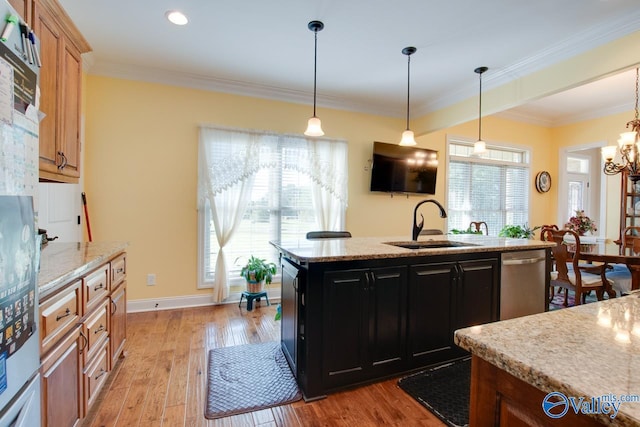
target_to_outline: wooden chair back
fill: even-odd
[[[557,273],[557,281],[571,283],[568,275],[569,271],[568,265],[571,265],[573,272],[577,271],[576,278],[580,276],[578,264],[580,253],[580,240],[578,234],[571,230],[567,229],[560,230],[556,227],[550,226],[544,226],[541,231],[541,240],[557,243],[551,249]],[[572,252],[569,251],[568,245],[564,238],[568,235],[576,239],[572,246]]]
[[[586,272],[581,272],[581,266],[579,265],[581,244],[579,235],[574,231],[567,229],[562,229],[558,230],[553,227],[543,227],[541,231],[541,240],[555,242],[556,246],[552,247],[551,249],[555,262],[555,270],[552,274],[550,286],[555,287],[560,287],[575,292],[575,304],[577,305],[584,301],[586,294],[595,289],[598,300],[602,300],[605,289],[608,283],[605,274],[606,264],[585,268]],[[567,303],[567,295],[565,292],[565,306]],[[589,278],[583,281],[583,277]]]
[[[484,234],[488,236],[488,226],[486,222],[482,221],[471,221],[469,227],[470,229],[474,228],[476,230],[474,231],[482,232],[482,227],[484,227]]]

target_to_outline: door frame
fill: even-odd
[[[609,144],[605,141],[598,141],[585,144],[562,147],[559,150],[558,173],[558,179],[557,222],[559,226],[564,225],[569,218],[563,218],[564,214],[564,207],[566,207],[568,197],[566,189],[568,182],[568,174],[565,167],[569,153],[597,148],[602,148]],[[604,239],[606,235],[605,225],[607,224],[606,186],[607,182],[603,177],[600,181],[598,203],[599,208],[598,217],[598,239]],[[601,155],[598,162],[591,162],[590,167],[593,168],[597,164],[599,167],[598,171],[602,171],[604,164]]]

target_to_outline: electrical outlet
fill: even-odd
[[[156,285],[156,275],[154,274],[148,274],[147,277],[147,284],[148,286],[152,286]]]

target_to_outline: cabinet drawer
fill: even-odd
[[[86,414],[93,404],[97,397],[108,376],[109,369],[108,344],[108,339],[102,345],[96,355],[83,372],[84,382],[84,409]]]
[[[81,281],[77,281],[67,288],[58,294],[48,299],[39,306],[40,315],[41,351],[40,351],[42,357],[52,346],[77,324],[80,317],[81,309]]]
[[[89,312],[92,306],[98,303],[108,295],[109,289],[108,285],[109,269],[109,265],[106,264],[84,278],[83,277],[84,312],[85,314]]]
[[[86,338],[86,345],[83,349],[84,359],[85,363],[89,361],[99,349],[102,344],[107,338],[109,334],[108,319],[109,298],[105,298],[102,303],[83,323],[83,332]]]
[[[126,275],[126,256],[127,255],[123,254],[111,261],[111,290],[113,290],[125,279]]]

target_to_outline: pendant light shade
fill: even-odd
[[[486,143],[482,139],[481,133],[482,129],[481,121],[482,117],[482,74],[488,70],[488,67],[478,67],[473,71],[479,75],[479,103],[478,136],[478,140],[474,144],[474,154],[478,155],[486,152]]]
[[[402,137],[399,146],[413,146],[417,145],[415,140],[413,131],[411,131],[409,126],[410,114],[410,56],[418,50],[414,47],[405,47],[402,51],[403,54],[407,56],[407,107],[406,130],[402,133]]]
[[[321,121],[316,115],[316,88],[317,66],[317,33],[324,28],[324,24],[320,21],[310,21],[308,24],[308,29],[314,32],[314,78],[313,101],[313,116],[309,119],[307,128],[304,134],[308,136],[318,137],[325,135],[321,127]]]

